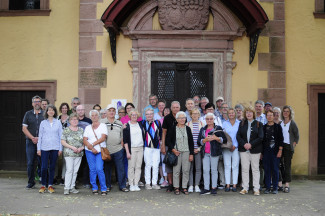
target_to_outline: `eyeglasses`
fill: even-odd
[[[34,103],[41,103],[41,101],[34,101]]]
[[[109,130],[113,130],[113,124],[111,124],[111,129]]]
[[[176,119],[182,119],[183,120],[187,118],[185,117],[180,117]]]
[[[120,113],[126,113],[124,112],[117,112]]]

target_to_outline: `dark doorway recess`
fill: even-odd
[[[319,93],[318,96],[318,174],[325,174],[325,159],[324,155],[325,149],[325,115],[323,115],[323,113],[325,109],[325,93]]]
[[[185,103],[186,99],[192,97],[196,95],[208,97],[210,101],[213,97],[213,63],[201,63],[171,62],[151,62],[151,92],[157,95],[159,99],[165,99],[167,102],[167,106],[170,106],[170,103],[175,100],[179,101],[181,105],[181,109],[185,111]]]
[[[2,124],[0,126],[0,131],[2,131],[2,136],[0,136],[0,170],[26,170],[26,153],[25,136],[22,131],[22,123],[25,112],[32,109],[32,96],[38,95],[43,98],[45,97],[45,91],[0,91],[0,119],[2,120]]]

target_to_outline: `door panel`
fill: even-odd
[[[0,131],[2,131],[3,136],[0,136],[0,169],[7,170],[26,170],[25,136],[22,132],[22,122],[25,112],[32,109],[31,100],[33,96],[38,95],[41,97],[45,97],[45,91],[0,91],[0,99],[2,103],[0,103],[0,117],[3,121],[3,124],[0,125]]]
[[[151,92],[157,95],[159,99],[165,99],[167,102],[167,106],[170,106],[170,103],[175,100],[179,101],[181,105],[181,109],[185,111],[185,103],[186,99],[198,95],[201,97],[206,96],[211,100],[213,96],[213,63],[186,63],[164,62],[152,62],[151,81]]]
[[[325,109],[325,94],[320,94],[322,93],[318,94],[318,174],[325,174],[325,159],[324,155],[325,149],[325,115],[323,115],[323,113]]]

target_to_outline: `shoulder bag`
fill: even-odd
[[[101,147],[101,156],[103,161],[110,161],[111,159],[110,153],[108,149],[106,148],[108,147]],[[97,140],[98,140],[98,138],[95,132],[93,126],[92,129]]]

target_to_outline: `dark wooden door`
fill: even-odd
[[[325,174],[325,159],[324,155],[325,149],[325,115],[323,114],[325,109],[325,95],[324,93],[320,93],[319,95],[318,93],[318,174]]]
[[[0,117],[1,121],[0,128],[1,133],[0,140],[0,170],[26,170],[26,153],[25,136],[22,131],[22,122],[25,112],[32,109],[32,96],[38,95],[43,98],[45,95],[45,91],[0,91]]]
[[[181,109],[185,111],[185,103],[186,99],[192,97],[196,95],[208,97],[210,101],[213,97],[213,63],[192,63],[158,62],[151,62],[151,92],[157,95],[159,99],[164,99],[167,101],[167,105],[170,106],[170,103],[175,100],[179,101],[181,105]]]

